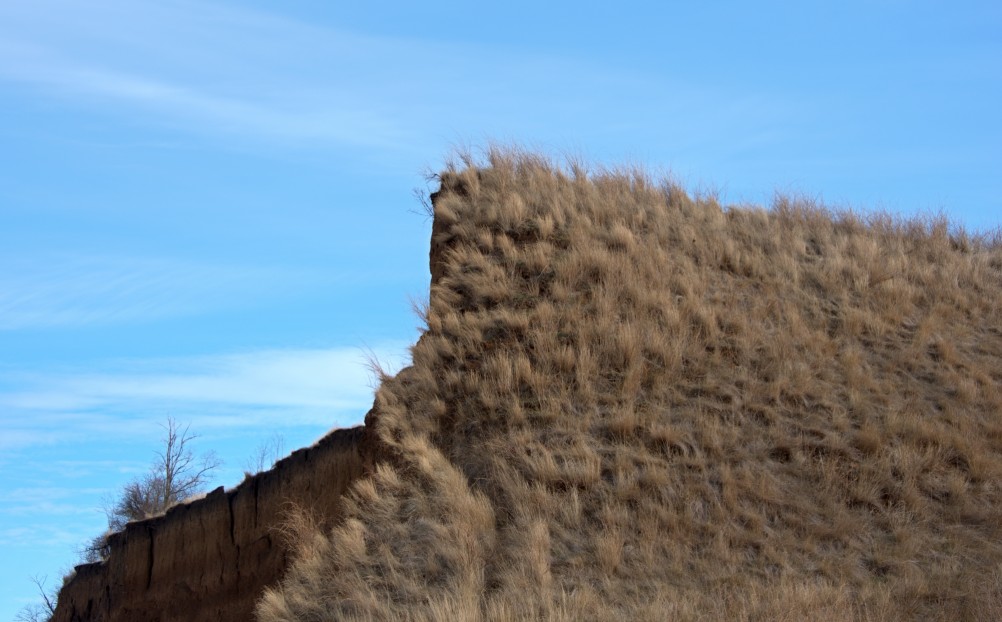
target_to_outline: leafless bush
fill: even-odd
[[[276,432],[264,442],[260,444],[252,455],[245,463],[244,467],[245,475],[252,475],[263,471],[272,467],[280,459],[284,456],[285,450],[285,444],[284,437],[280,434]]]
[[[106,558],[108,552],[108,537],[111,533],[122,530],[128,522],[145,519],[163,512],[171,506],[202,491],[208,480],[209,474],[222,463],[211,451],[197,458],[191,451],[190,444],[198,436],[191,433],[189,424],[182,427],[174,418],[169,418],[164,426],[165,435],[162,439],[162,449],[156,452],[156,459],[146,474],[126,484],[119,496],[106,510],[109,530],[103,534],[94,538],[83,550],[84,561],[93,562]]]
[[[15,616],[15,622],[48,622],[52,617],[55,611],[58,594],[57,590],[46,590],[45,585],[47,577],[43,577],[33,576],[32,581],[36,586],[42,602],[26,606]]]

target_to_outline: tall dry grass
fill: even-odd
[[[601,620],[1002,619],[1002,243],[952,229],[944,219],[909,220],[833,212],[803,201],[778,198],[771,209],[723,208],[711,199],[694,200],[674,184],[654,181],[639,171],[588,171],[578,164],[561,169],[540,156],[498,149],[483,164],[468,159],[442,172],[433,243],[443,264],[424,316],[427,328],[412,350],[413,364],[378,388],[374,426],[393,458],[353,488],[345,521],[330,532],[304,525],[296,531],[297,560],[280,586],[266,593],[258,608],[259,620]]]

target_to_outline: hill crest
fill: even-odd
[[[279,584],[267,589],[256,610],[261,621],[322,620],[888,619],[998,619],[1002,611],[1002,355],[1002,244],[951,230],[947,222],[834,213],[807,203],[780,199],[770,210],[722,207],[637,171],[588,171],[578,164],[563,168],[535,155],[496,148],[480,163],[469,157],[443,171],[433,201],[430,298],[409,367],[383,381],[353,449],[366,465],[343,496],[334,488],[335,525],[306,508],[283,523],[295,558]]]
[[[349,494],[345,523],[329,533],[303,531],[299,562],[258,608],[265,622],[328,616],[340,619],[618,619],[800,617],[987,619],[1000,613],[1000,477],[1002,469],[1002,254],[999,243],[952,231],[945,221],[836,214],[808,204],[781,200],[771,209],[723,209],[712,200],[694,200],[673,184],[653,182],[641,172],[588,172],[578,165],[563,169],[538,156],[495,149],[483,166],[469,160],[444,172],[433,202],[432,284],[424,334],[412,350],[413,366],[381,385],[369,425],[395,457]]]

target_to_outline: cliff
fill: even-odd
[[[333,431],[311,447],[298,450],[267,471],[248,478],[231,491],[217,488],[201,499],[173,507],[161,517],[129,524],[125,530],[110,536],[110,554],[105,561],[77,566],[75,575],[61,590],[53,622],[144,621],[179,622],[209,622],[250,620],[263,588],[278,581],[288,565],[289,555],[281,534],[282,522],[292,504],[315,513],[328,525],[341,514],[341,493],[362,474],[372,456],[364,441],[363,427]]]
[[[314,620],[511,620],[1002,619],[1002,392],[1002,242],[953,229],[944,221],[855,216],[781,198],[771,209],[727,208],[642,174],[563,168],[532,154],[493,149],[482,164],[469,158],[443,172],[433,202],[430,299],[410,367],[382,381],[363,428],[339,432],[260,478],[131,527],[114,539],[108,563],[82,568],[60,597],[58,622],[66,620],[249,620],[252,602],[259,622]],[[290,523],[280,544],[273,533],[287,500],[315,504],[324,524]]]
[[[1002,620],[1002,322],[1002,243],[958,230],[943,220],[864,216],[781,199],[770,209],[725,207],[643,174],[559,166],[537,155],[500,150],[443,171],[433,203],[433,280],[422,337],[412,349],[412,367],[381,384],[368,425],[393,457],[349,490],[338,527],[297,533],[296,560],[278,586],[268,587],[258,609],[260,622],[315,620],[912,620]]]
[[[267,586],[277,584],[293,559],[288,543],[293,528],[290,518],[307,515],[317,520],[313,526],[325,530],[337,524],[344,511],[343,496],[353,483],[375,470],[376,464],[394,459],[374,432],[375,409],[366,414],[364,426],[335,430],[310,447],[298,450],[269,469],[246,479],[232,490],[217,488],[204,497],[171,508],[162,516],[128,524],[124,531],[109,536],[110,553],[104,561],[79,565],[59,593],[56,611],[50,622],[240,622],[253,619],[255,606]],[[433,285],[439,276],[447,244],[439,240],[439,225],[434,223],[430,266]],[[403,370],[397,377],[406,378],[409,370]]]

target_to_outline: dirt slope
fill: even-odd
[[[61,590],[52,622],[240,622],[252,619],[255,604],[264,588],[280,579],[288,563],[288,550],[280,536],[284,512],[293,503],[333,522],[339,514],[341,494],[373,458],[367,454],[363,428],[336,430],[311,447],[298,450],[266,472],[248,478],[233,490],[217,489],[198,501],[175,506],[162,516],[128,524],[125,530],[109,537],[110,555],[102,562],[80,565]]]
[[[998,619],[1002,613],[1002,254],[1000,243],[971,238],[939,221],[864,220],[781,199],[772,209],[722,209],[712,201],[695,201],[671,184],[655,184],[641,174],[562,170],[535,156],[495,151],[484,165],[455,166],[441,175],[441,190],[434,196],[433,279],[424,335],[413,348],[413,366],[381,384],[369,426],[394,457],[352,491],[342,524],[331,532],[300,523],[298,559],[279,587],[267,592],[257,611],[264,622],[281,620],[764,619]]]

